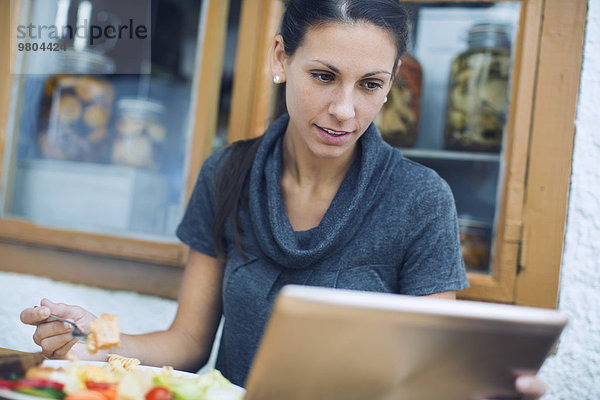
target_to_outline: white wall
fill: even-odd
[[[570,323],[563,334],[556,354],[548,359],[542,368],[541,375],[548,383],[549,389],[543,400],[589,399],[594,400],[600,399],[600,0],[590,0],[588,17],[579,103],[577,110],[573,171],[563,263],[559,308],[569,315]],[[56,282],[47,279],[0,272],[0,346],[28,351],[37,351],[31,339],[33,328],[18,323],[18,316],[21,309],[37,304],[41,295],[60,301],[83,305],[95,313],[106,312],[120,315],[124,333],[135,333],[167,327],[175,313],[176,302],[154,297],[124,292],[115,292]]]
[[[575,146],[564,253],[561,274],[559,308],[569,315],[570,321],[561,338],[557,354],[546,361],[541,373],[549,384],[549,392],[543,399],[600,399],[600,0],[590,0],[589,4],[579,102],[577,110]]]

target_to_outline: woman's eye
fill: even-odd
[[[312,72],[311,75],[316,79],[322,82],[329,82],[334,80],[334,75],[330,73],[324,72]]]
[[[374,91],[383,87],[384,86],[380,83],[375,81],[368,81],[363,83],[363,87],[370,91]]]

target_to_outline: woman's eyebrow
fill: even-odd
[[[363,78],[367,78],[370,76],[376,75],[379,74],[385,74],[392,75],[392,73],[384,70],[383,69],[379,71],[369,72],[367,73],[362,76]]]
[[[380,70],[378,71],[370,72],[363,75],[362,74],[362,78],[364,78],[376,75],[381,73],[385,74],[392,75],[391,72],[389,72],[384,70]]]
[[[310,61],[317,62],[321,64],[322,64],[334,72],[339,74],[340,73],[339,69],[328,63],[317,59],[315,59]],[[379,71],[370,72],[365,74],[360,78],[365,78],[376,75],[381,73],[385,74],[392,75],[391,72],[383,70],[377,70]]]
[[[339,69],[338,69],[332,65],[325,62],[317,59],[314,59],[310,61],[321,63],[319,64],[322,64],[333,71],[334,72],[339,74],[340,73]]]

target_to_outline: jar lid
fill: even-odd
[[[162,103],[148,98],[134,97],[125,97],[118,101],[117,104],[118,109],[124,111],[128,113],[144,115],[153,114],[159,114],[164,111],[164,107]]]
[[[509,28],[508,24],[494,23],[485,22],[487,23],[479,23],[474,25],[469,29],[467,41],[470,48],[494,48],[511,49],[511,44],[508,34]]]
[[[58,65],[57,66],[58,73],[77,74],[109,74],[114,72],[115,68],[115,64],[112,59],[100,53],[88,50],[80,50],[68,49],[63,52],[59,53]]]

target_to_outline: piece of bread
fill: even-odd
[[[120,334],[118,316],[107,314],[102,314],[99,318],[93,321],[88,324],[87,349],[92,355],[101,349],[109,349],[114,346],[119,347],[120,343]]]

